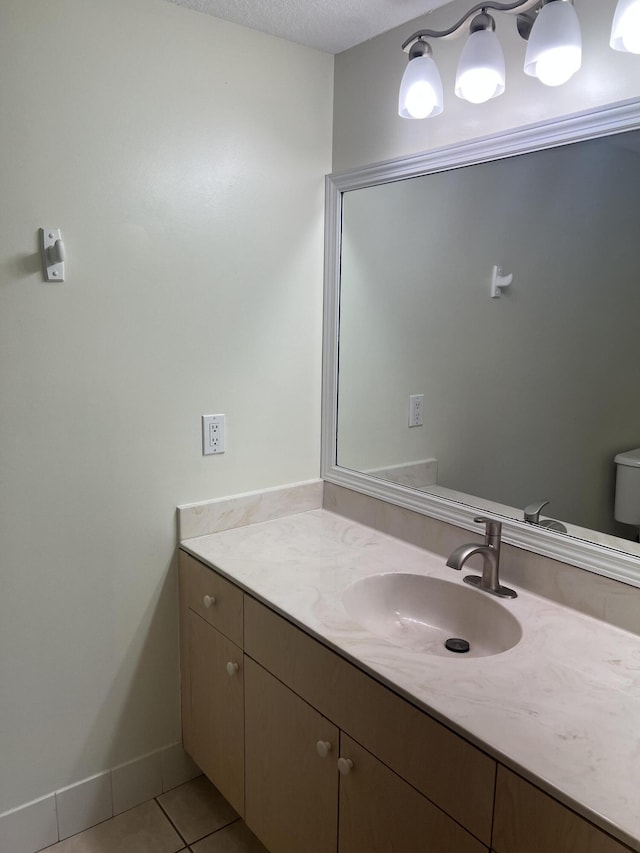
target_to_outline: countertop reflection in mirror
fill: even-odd
[[[327,178],[323,477],[468,528],[478,508],[506,519],[506,541],[640,586],[638,528],[615,520],[616,454],[640,447],[640,396],[637,379],[640,360],[640,254],[637,250],[640,194],[640,101],[626,104]],[[539,520],[552,528],[524,524],[524,507],[548,499]],[[410,426],[410,396],[424,396],[419,426]],[[496,270],[511,282],[498,293],[492,283]]]

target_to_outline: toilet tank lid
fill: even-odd
[[[640,467],[640,448],[618,454],[615,456],[614,463],[634,467]]]

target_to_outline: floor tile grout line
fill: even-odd
[[[203,840],[237,823],[242,821],[242,819],[239,815],[238,817],[212,831],[207,833],[199,838],[190,842],[189,841],[189,845],[193,845],[198,843]]]
[[[175,830],[180,838],[186,846],[188,848],[190,844],[180,831],[170,816],[167,811],[159,801],[158,797],[153,798],[171,825]]]
[[[159,797],[155,797],[154,800],[175,830],[178,834],[179,837],[190,851],[190,846],[197,843],[227,827],[243,819],[239,816],[238,816],[222,826],[219,827],[215,830],[206,833],[202,836],[190,841],[186,839],[173,820],[166,809],[159,800]]]

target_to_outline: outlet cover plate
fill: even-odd
[[[422,426],[424,421],[424,394],[409,395],[409,413],[408,426],[411,427]]]
[[[221,454],[225,452],[225,414],[217,414],[215,415],[202,415],[202,449],[203,455]]]

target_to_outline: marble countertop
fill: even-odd
[[[463,656],[441,657],[410,649],[372,634],[351,619],[342,605],[342,591],[356,579],[383,572],[407,572],[427,575],[462,584],[462,575],[447,568],[443,558],[321,509],[181,541],[182,547],[294,622],[501,761],[593,821],[638,852],[640,846],[640,637],[518,589],[518,597],[503,604],[523,625],[523,638],[515,647],[498,655],[468,659]]]

